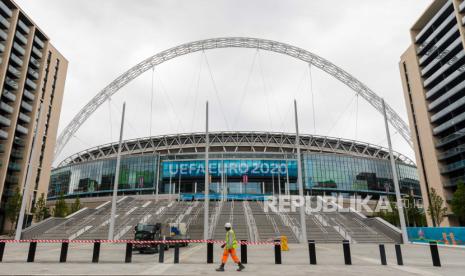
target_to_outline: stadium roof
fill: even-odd
[[[285,153],[295,153],[296,149],[295,144],[295,134],[278,132],[211,132],[209,135],[211,153],[225,152],[256,152]],[[122,148],[122,155],[133,155],[157,153],[162,154],[171,154],[202,153],[205,149],[205,133],[182,133],[177,134],[147,137],[128,140],[123,141]],[[300,137],[301,152],[312,152],[342,154],[363,157],[368,157],[389,160],[389,150],[383,147],[358,141],[332,137],[302,134]],[[85,162],[116,157],[118,148],[118,143],[110,143],[90,148],[72,155],[63,160],[58,167]],[[406,156],[396,152],[393,153],[396,161],[409,165],[415,166],[414,162]]]

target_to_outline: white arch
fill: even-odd
[[[360,95],[376,109],[383,114],[382,105],[382,99],[364,84],[348,73],[327,60],[306,50],[287,44],[275,41],[255,38],[239,37],[225,37],[223,38],[217,38],[201,40],[187,43],[171,48],[149,57],[122,74],[103,89],[77,113],[73,119],[60,134],[56,145],[54,157],[57,157],[74,134],[79,128],[92,114],[96,109],[114,94],[128,83],[149,69],[171,59],[184,55],[199,51],[220,48],[252,48],[284,54],[296,58],[313,65],[334,77],[349,87],[354,91]],[[389,122],[412,148],[409,127],[394,110],[390,106],[386,104],[386,110]]]

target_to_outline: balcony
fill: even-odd
[[[34,80],[37,80],[39,78],[39,74],[38,71],[31,68],[28,68],[28,74],[32,77],[33,77]]]
[[[18,184],[19,182],[19,178],[18,176],[10,175],[8,174],[5,179],[8,184]],[[14,194],[12,192],[10,196]]]
[[[25,109],[26,111],[31,112],[32,112],[32,105],[31,105],[24,101],[21,102],[21,107]]]
[[[22,46],[16,42],[13,43],[13,48],[16,50],[19,55],[24,56],[26,52]]]
[[[17,132],[21,133],[22,134],[27,135],[28,133],[28,129],[25,127],[19,124],[17,124],[16,127]]]
[[[4,139],[4,140],[8,139],[8,133],[5,131],[1,129],[0,130],[0,139]]]
[[[461,160],[456,162],[455,162],[448,165],[443,166],[441,169],[441,173],[444,174],[448,173],[461,169],[465,168],[465,160]]]
[[[36,90],[37,86],[36,83],[35,83],[31,80],[28,78],[26,78],[26,85],[28,85],[32,90]]]
[[[36,36],[34,38],[34,42],[41,48],[43,48],[45,44],[44,43],[41,39]]]
[[[4,41],[6,41],[8,37],[8,34],[2,29],[0,29],[0,38]]]
[[[453,103],[447,106],[446,107],[435,114],[431,116],[431,122],[433,123],[435,122],[446,115],[459,108],[465,105],[465,97],[463,97],[459,99],[454,101]]]
[[[10,8],[3,3],[3,1],[0,1],[0,10],[4,12],[4,14],[5,14],[9,17],[11,17],[12,16],[12,12]]]
[[[11,88],[13,89],[11,90],[17,90],[18,88],[19,87],[17,82],[13,80],[8,77],[6,77],[5,80],[5,84],[6,84]]]
[[[5,89],[3,92],[3,97],[11,101],[12,102],[14,102],[16,99],[16,95]]]
[[[463,1],[459,6],[459,10],[461,13],[465,12],[465,1]]]
[[[24,139],[17,137],[15,137],[14,140],[14,144],[21,147],[24,147],[26,143],[25,143]]]
[[[23,122],[30,123],[31,120],[29,116],[21,112],[19,114],[19,119],[23,121]]]
[[[452,127],[465,120],[465,112],[463,112],[458,115],[434,128],[433,129],[433,134],[436,135]]]
[[[23,34],[18,31],[17,30],[15,35],[18,40],[25,45],[27,44],[27,39]]]
[[[444,94],[439,97],[428,105],[428,110],[431,111],[433,110],[441,104],[458,93],[462,91],[465,87],[465,80],[464,80],[448,91]]]
[[[13,162],[10,162],[8,166],[8,168],[12,171],[20,171],[21,169],[21,165],[17,163]]]
[[[0,14],[0,24],[6,29],[8,29],[10,26],[10,22],[4,17]]]
[[[8,67],[8,72],[12,74],[16,79],[19,79],[21,76],[21,72],[13,66],[10,64]]]
[[[22,159],[23,157],[23,151],[21,150],[14,150],[16,149],[12,150],[11,155],[13,158],[18,159]]]
[[[24,91],[23,95],[28,99],[32,101],[36,98],[35,97],[34,94],[29,91],[26,89],[24,89]]]
[[[0,53],[3,53],[5,50],[5,45],[2,43],[0,43]]]
[[[18,24],[17,24],[19,28],[19,29],[23,31],[23,33],[28,34],[30,30],[30,29],[22,20],[18,20]]]
[[[10,114],[12,114],[14,110],[13,107],[12,107],[6,103],[5,103],[2,101],[0,101],[0,110],[2,110]]]
[[[16,65],[21,67],[23,64],[23,60],[17,56],[13,53],[12,52],[10,58]]]
[[[11,124],[11,120],[7,118],[2,115],[0,115],[0,125],[5,126],[10,126]]]
[[[444,160],[448,158],[452,157],[465,152],[465,145],[460,145],[462,146],[455,147],[449,150],[443,152],[439,154],[438,155],[438,160]]]
[[[39,59],[42,58],[42,53],[39,49],[34,46],[32,47],[32,51]]]
[[[31,56],[30,58],[30,62],[37,70],[40,66],[40,62]]]

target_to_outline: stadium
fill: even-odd
[[[278,133],[231,132],[209,133],[210,142],[209,156],[210,194],[213,199],[256,199],[265,195],[298,194],[295,134]],[[205,134],[198,133],[163,136],[124,141],[118,191],[120,195],[157,194],[169,194],[176,195],[183,199],[198,199],[204,195]],[[360,142],[329,137],[305,135],[300,138],[303,166],[302,171],[305,194],[314,195],[372,195],[375,199],[382,195],[394,195],[394,190],[388,150],[381,147]],[[95,147],[78,153],[67,158],[52,172],[48,196],[49,200],[55,199],[62,194],[66,197],[95,197],[111,195],[116,167],[116,156],[118,143]],[[397,152],[395,156],[398,172],[398,178],[402,193],[421,197],[415,164],[408,158]]]
[[[383,196],[395,196],[392,161],[395,165],[401,195],[411,195],[420,201],[421,197],[419,181],[414,162],[402,154],[393,152],[383,147],[353,140],[332,137],[279,132],[229,131],[206,132],[200,133],[183,133],[139,138],[113,143],[92,147],[63,159],[51,172],[47,203],[51,208],[63,197],[69,205],[79,197],[84,208],[64,218],[54,216],[23,231],[23,238],[46,239],[80,239],[84,240],[105,239],[111,235],[112,239],[134,239],[134,226],[140,224],[173,223],[185,225],[189,239],[223,239],[225,222],[232,222],[238,239],[257,242],[286,236],[291,243],[306,242],[306,238],[319,242],[332,243],[347,240],[358,243],[393,243],[402,241],[400,230],[382,219],[354,210],[347,212],[307,211],[307,207],[330,205],[325,196],[336,196],[344,198],[369,196],[375,202]],[[365,85],[345,71],[323,58],[301,48],[275,41],[254,38],[226,37],[189,42],[169,49],[143,60],[110,83],[82,108],[60,134],[55,149],[55,157],[59,155],[65,146],[94,111],[124,86],[148,70],[176,57],[205,50],[225,48],[246,48],[274,52],[292,57],[318,68],[340,81],[375,108],[406,142],[411,145],[410,133],[407,125],[393,109]],[[302,193],[311,197],[310,206],[287,212],[276,211],[266,212],[264,206],[268,199],[278,196],[298,195]],[[110,214],[113,190],[117,176],[118,184],[114,229],[110,229]],[[117,172],[118,155],[121,161]],[[208,178],[205,167],[208,159]],[[208,107],[207,103],[207,130],[208,126]],[[207,180],[209,189],[205,190]]]

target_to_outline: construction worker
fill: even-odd
[[[245,267],[240,261],[236,254],[237,242],[236,238],[235,233],[232,229],[231,223],[227,222],[225,225],[226,234],[225,243],[220,247],[224,248],[221,266],[215,270],[218,271],[225,271],[224,268],[226,262],[228,258],[228,255],[232,255],[231,256],[234,262],[238,264],[238,268],[237,271],[242,271]]]

